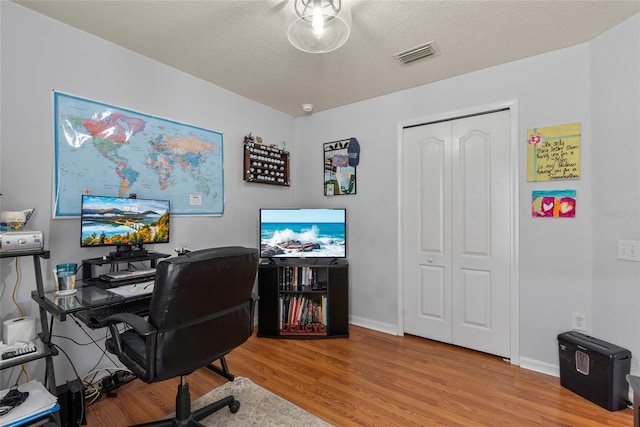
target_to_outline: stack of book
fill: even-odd
[[[327,315],[327,299],[326,295],[285,295],[280,297],[279,305],[280,321],[280,333],[285,334],[310,335],[326,335]]]

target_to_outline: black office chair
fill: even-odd
[[[131,313],[117,314],[109,318],[110,336],[106,342],[106,349],[113,353],[139,378],[148,383],[156,382],[179,376],[181,377],[176,398],[176,411],[175,418],[143,424],[147,426],[203,426],[198,421],[226,406],[235,414],[241,404],[232,396],[228,396],[212,404],[192,412],[189,389],[186,376],[198,368],[207,366],[246,341],[253,333],[253,317],[255,298],[252,293],[259,259],[257,249],[238,247],[222,247],[195,251],[159,262],[156,271],[156,278],[147,320]],[[119,323],[129,326],[123,333],[118,330]]]

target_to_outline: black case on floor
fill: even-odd
[[[60,409],[61,427],[75,427],[87,424],[86,417],[84,395],[84,388],[80,380],[76,379],[57,387],[57,391],[58,401],[60,405]]]
[[[631,352],[621,347],[575,331],[569,331],[558,335],[560,378],[561,385],[566,388],[610,411],[616,411],[626,408],[628,404],[628,384],[625,376],[630,372]]]

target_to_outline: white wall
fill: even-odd
[[[640,240],[640,126],[640,27],[637,17],[612,29],[591,43],[592,96],[593,138],[594,178],[593,182],[594,214],[593,288],[592,332],[594,336],[607,336],[613,343],[623,343],[635,356],[632,360],[632,371],[638,372],[638,357],[640,353],[640,263],[616,260],[617,240]]]
[[[615,239],[639,238],[638,105],[639,17],[634,17],[593,42],[295,119],[5,1],[0,3],[1,46],[1,87],[0,174],[2,210],[37,207],[30,228],[44,230],[53,259],[43,264],[48,272],[56,263],[103,255],[103,250],[79,249],[78,220],[51,220],[51,188],[53,140],[52,89],[223,132],[225,140],[225,215],[213,218],[180,218],[172,220],[172,244],[154,248],[163,252],[183,243],[193,248],[229,244],[257,245],[257,208],[268,206],[332,206],[348,208],[351,320],[356,323],[395,334],[397,317],[397,223],[397,127],[399,122],[515,99],[519,101],[519,212],[520,352],[522,365],[551,373],[557,372],[556,334],[571,328],[571,311],[586,312],[592,334],[639,353],[638,312],[638,264],[615,261]],[[531,128],[572,122],[582,123],[582,172],[579,180],[548,183],[526,182],[526,130]],[[269,142],[286,141],[292,160],[292,188],[243,183],[241,138],[251,130]],[[356,196],[322,196],[322,143],[356,136],[362,148]],[[533,219],[529,213],[532,189],[577,189],[577,218],[563,220]],[[16,276],[12,260],[0,261],[0,294],[3,319],[17,316],[10,298]],[[96,347],[81,347],[59,337],[55,341],[68,351],[82,376],[100,356]],[[21,263],[22,282],[17,299],[36,314],[28,295],[34,286],[31,261]],[[73,322],[56,322],[54,333],[88,341]],[[55,358],[57,382],[74,376],[63,355]],[[18,372],[2,376],[2,386],[14,380]],[[51,290],[51,275],[46,273],[47,284]]]
[[[297,156],[307,162],[304,172],[296,174],[296,198],[300,204],[341,206],[348,209],[348,226],[351,298],[351,316],[354,323],[391,332],[395,331],[397,315],[397,247],[398,217],[397,125],[410,120],[515,99],[519,101],[519,201],[520,363],[532,369],[557,374],[557,334],[571,329],[571,312],[587,312],[589,328],[601,338],[638,352],[638,266],[612,261],[599,268],[602,257],[610,260],[616,255],[611,246],[614,238],[638,238],[638,57],[638,16],[593,42],[498,66],[455,78],[318,113],[296,120]],[[526,129],[580,121],[582,128],[581,174],[580,180],[532,183],[526,181]],[[322,143],[355,136],[361,145],[361,159],[357,171],[357,195],[325,197],[322,192]],[[530,211],[531,191],[542,189],[573,189],[577,191],[577,214],[575,219],[532,219]],[[619,208],[633,206],[633,217],[619,222],[617,237],[612,237],[607,230],[593,231],[603,222],[601,198],[613,197],[614,192]],[[603,74],[611,65],[624,67],[625,71],[601,77],[590,72]],[[617,292],[606,295],[611,283],[616,282]],[[616,167],[620,157],[625,157],[626,168]],[[620,93],[625,93],[622,106],[616,102]],[[613,182],[609,180],[610,170],[617,168]],[[613,93],[606,93],[612,87],[609,80],[616,80]],[[603,320],[613,311],[615,321]],[[592,100],[592,90],[598,99]],[[603,56],[600,47],[608,52]]]
[[[254,246],[258,244],[258,208],[266,206],[292,205],[295,183],[289,188],[242,182],[243,137],[250,132],[262,136],[267,143],[287,142],[287,148],[295,159],[295,146],[293,142],[294,118],[234,94],[9,2],[1,1],[1,45],[1,159],[0,178],[2,196],[0,210],[37,208],[28,228],[44,231],[47,248],[51,251],[51,259],[43,264],[47,289],[53,289],[51,267],[61,262],[75,262],[106,254],[107,249],[80,249],[79,244],[79,219],[51,219],[52,192],[53,130],[52,89],[224,133],[224,159],[225,211],[222,217],[172,218],[171,244],[154,246],[155,250],[172,253],[175,246],[186,245],[193,249],[234,244]],[[16,278],[14,260],[4,259],[0,261],[0,287],[2,319],[19,317],[11,296]],[[97,346],[79,346],[66,339],[56,338],[55,342],[69,353],[80,375],[84,375],[101,358]],[[31,314],[36,315],[35,304],[30,301],[30,292],[35,289],[32,260],[25,257],[20,264],[22,278],[16,300]],[[68,336],[86,344],[89,340],[72,321],[55,322],[54,334]],[[68,361],[63,355],[54,359],[58,382],[74,377]],[[2,386],[15,381],[18,372],[2,371]],[[94,338],[104,337],[104,330],[92,334]],[[112,365],[107,360],[102,366]]]

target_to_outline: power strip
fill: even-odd
[[[134,375],[126,371],[117,371],[111,375],[103,377],[100,383],[100,391],[108,396],[113,395],[112,391],[124,384],[136,378]]]

